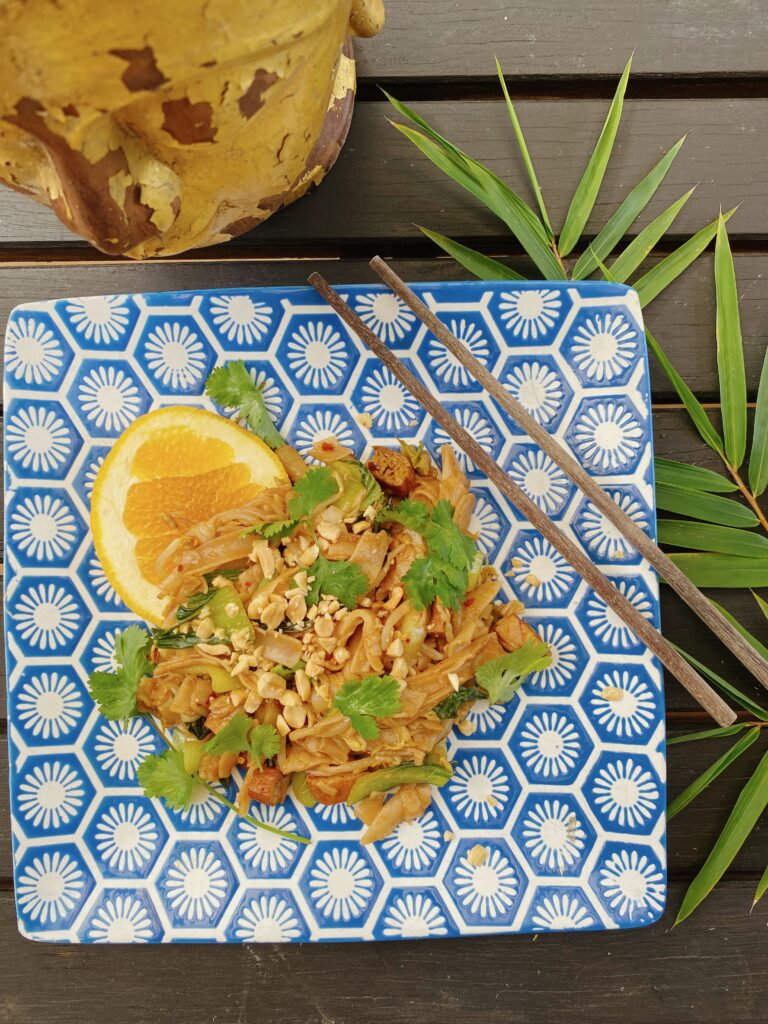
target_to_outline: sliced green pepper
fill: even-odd
[[[299,802],[308,807],[314,806],[317,802],[316,798],[312,794],[307,784],[306,779],[307,772],[296,772],[292,775],[291,782],[291,787],[293,794]]]
[[[184,671],[190,674],[200,677],[208,675],[211,679],[213,692],[220,694],[240,688],[243,684],[230,675],[228,671],[221,666],[204,663],[188,666]]]
[[[246,629],[253,635],[253,627],[246,612],[241,599],[235,590],[230,586],[219,588],[208,604],[211,622],[216,630],[223,630],[228,640],[235,631]],[[228,611],[233,605],[235,609],[231,615]]]
[[[204,751],[204,742],[201,740],[188,740],[184,742],[182,750],[184,769],[189,774],[195,774],[199,767]]]
[[[453,772],[439,765],[425,764],[418,766],[411,764],[403,764],[390,768],[377,770],[360,776],[354,784],[347,800],[347,804],[354,804],[374,793],[381,792],[406,784],[428,784],[439,786],[445,784]]]

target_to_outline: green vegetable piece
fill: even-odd
[[[291,790],[296,799],[303,805],[307,807],[313,807],[317,802],[307,784],[306,780],[307,772],[297,772],[292,775],[291,784]]]
[[[356,460],[342,460],[334,463],[333,470],[341,484],[341,491],[334,503],[340,510],[345,517],[365,511],[371,505],[377,509],[384,503],[384,496],[380,486],[373,476],[363,464]]]
[[[348,804],[352,805],[374,793],[386,791],[405,784],[429,784],[442,787],[451,777],[453,772],[438,765],[425,764],[418,766],[411,764],[405,764],[369,772],[359,777],[354,784],[347,800]]]
[[[451,694],[438,704],[433,709],[441,720],[455,718],[460,708],[469,702],[487,697],[485,692],[475,686],[463,687]]]
[[[235,631],[246,629],[253,635],[253,627],[238,594],[230,585],[217,590],[209,603],[211,621],[215,629],[224,631],[228,640]],[[232,605],[236,607],[232,613]]]
[[[182,748],[184,770],[190,774],[195,774],[198,770],[203,756],[205,743],[201,740],[186,740]]]
[[[184,671],[199,677],[209,676],[211,678],[212,688],[215,693],[220,694],[240,688],[242,684],[234,678],[221,666],[204,663],[188,666]]]

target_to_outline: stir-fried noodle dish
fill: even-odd
[[[503,703],[512,699],[525,677],[549,664],[549,649],[522,619],[520,603],[500,601],[501,576],[482,556],[470,528],[474,498],[452,448],[444,446],[437,465],[423,447],[377,448],[365,463],[331,437],[317,442],[306,460],[287,443],[275,448],[288,481],[262,490],[245,504],[187,527],[160,553],[155,566],[166,617],[140,655],[145,660],[137,679],[134,710],[152,717],[171,743],[170,759],[149,758],[138,774],[147,793],[168,797],[168,775],[181,774],[208,785],[234,779],[233,804],[246,815],[253,804],[280,805],[290,790],[304,805],[348,803],[365,825],[363,844],[384,838],[400,823],[418,817],[452,773],[444,742],[453,727],[470,736],[469,712],[475,702]],[[90,688],[103,707],[106,682],[96,679]]]

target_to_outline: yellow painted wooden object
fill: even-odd
[[[4,0],[0,5],[0,181],[52,208],[63,222],[102,251],[142,259],[222,242],[255,226],[323,180],[343,145],[353,109],[355,74],[350,35],[374,35],[382,26],[384,0],[55,0]]]

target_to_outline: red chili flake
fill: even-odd
[[[334,446],[326,441],[321,443],[321,448],[325,451],[329,451],[329,452],[334,450]]]
[[[475,599],[473,598],[469,598],[463,602],[462,607],[466,608],[470,606],[474,603]]]

